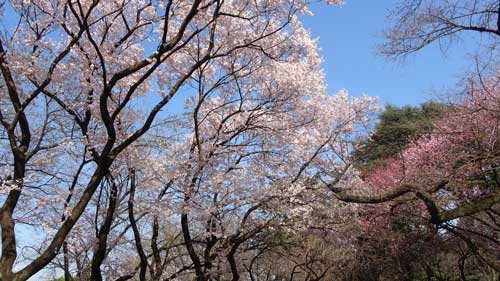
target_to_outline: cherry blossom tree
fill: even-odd
[[[297,15],[308,12],[308,1],[71,1],[7,1],[1,7],[6,23],[0,32],[1,108],[1,195],[0,221],[2,240],[0,280],[26,280],[50,264],[62,267],[67,281],[76,273],[78,278],[127,280],[137,275],[140,280],[178,277],[181,273],[201,280],[226,275],[238,281],[243,264],[241,254],[257,252],[249,249],[254,238],[271,228],[293,229],[327,223],[347,212],[344,208],[331,208],[332,194],[321,188],[310,188],[310,181],[320,178],[346,184],[356,181],[356,173],[349,163],[353,142],[364,135],[364,127],[375,107],[372,98],[351,99],[344,91],[334,95],[326,95],[316,42],[303,27]],[[179,98],[187,100],[183,111],[174,106]],[[23,233],[38,234],[36,239],[22,239]],[[308,214],[319,220],[303,221]]]

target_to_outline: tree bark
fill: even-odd
[[[118,189],[112,177],[108,173],[107,179],[110,189],[109,201],[105,219],[99,231],[98,236],[98,243],[97,248],[94,252],[91,264],[91,280],[99,281],[103,281],[101,270],[101,266],[103,262],[106,257],[107,249],[107,241],[111,228],[114,218],[115,211],[117,206],[117,197]]]

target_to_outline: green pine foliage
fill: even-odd
[[[423,135],[428,134],[433,131],[435,121],[443,114],[448,106],[435,102],[428,102],[418,106],[408,106],[399,107],[392,105],[387,105],[384,111],[380,113],[378,123],[375,127],[373,135],[367,140],[360,143],[358,148],[353,155],[358,161],[358,168],[362,171],[368,171],[382,161],[396,155],[402,151],[408,143]]]

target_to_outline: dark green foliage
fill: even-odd
[[[380,161],[397,155],[411,141],[423,135],[430,133],[434,128],[433,124],[446,110],[447,106],[439,103],[429,102],[418,106],[408,106],[398,107],[391,105],[387,105],[385,110],[379,116],[379,122],[375,127],[374,132],[371,138],[361,143],[358,149],[354,152],[354,157],[358,159],[358,166],[362,171],[366,171],[375,166]]]

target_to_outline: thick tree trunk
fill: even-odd
[[[71,274],[69,270],[69,264],[68,249],[67,244],[68,243],[64,242],[63,247],[63,259],[64,265],[63,263],[64,269],[64,280],[67,281],[71,281],[73,280]]]
[[[231,269],[232,277],[231,281],[237,281],[241,278],[240,277],[236,261],[235,256],[237,246],[233,246],[233,247],[227,256],[227,259],[229,263]]]
[[[98,236],[98,248],[94,251],[91,266],[91,280],[99,281],[103,281],[101,270],[101,266],[103,262],[106,257],[107,249],[107,241],[110,230],[112,225],[117,204],[117,188],[112,177],[108,175],[107,180],[111,190],[110,193],[108,206],[106,216],[104,221],[99,231]]]
[[[182,230],[186,248],[195,268],[196,278],[197,281],[206,281],[208,280],[205,275],[202,268],[201,262],[195,250],[193,245],[192,240],[189,229],[188,215],[184,212],[181,216],[181,222]]]
[[[14,278],[13,267],[15,261],[17,257],[15,225],[13,214],[18,201],[20,197],[23,184],[23,180],[25,172],[25,162],[24,153],[20,152],[16,152],[14,158],[15,162],[14,173],[14,184],[16,185],[15,189],[10,191],[4,204],[0,210],[0,221],[2,245],[2,254],[0,260],[0,280],[11,280]]]
[[[136,175],[134,169],[129,169],[130,187],[130,193],[128,203],[128,209],[129,219],[134,235],[135,245],[140,259],[139,278],[140,281],[146,281],[146,273],[148,265],[147,259],[142,245],[140,233],[137,224],[134,213],[134,205],[136,185]]]

